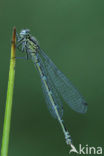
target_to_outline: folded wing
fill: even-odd
[[[81,113],[86,113],[87,109],[87,104],[83,97],[82,96],[79,92],[72,84],[70,80],[66,78],[66,77],[56,66],[51,60],[44,52],[44,51],[40,49],[40,53],[42,56],[44,60],[44,65],[47,70],[49,76],[53,84],[58,92],[62,97],[67,104],[75,111]]]

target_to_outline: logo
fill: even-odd
[[[71,151],[70,149],[69,154],[73,152],[79,154],[83,155],[81,154],[85,155],[86,154],[90,155],[89,154],[93,155],[98,154],[98,155],[102,155],[103,153],[102,147],[97,146],[99,147],[89,146],[88,145],[88,144],[84,146],[83,147],[80,143],[79,146],[79,150],[76,150],[75,146],[71,144]]]

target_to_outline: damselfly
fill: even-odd
[[[30,57],[33,62],[40,75],[41,82],[43,91],[48,108],[52,116],[58,120],[61,126],[65,137],[66,143],[70,145],[75,152],[75,148],[72,144],[71,136],[70,135],[68,131],[65,127],[63,119],[63,106],[60,97],[62,97],[67,104],[75,111],[81,113],[86,113],[87,109],[87,104],[82,96],[72,84],[65,76],[56,66],[51,60],[44,52],[40,47],[37,40],[31,35],[29,30],[27,30],[29,29],[23,30],[18,34],[17,35],[17,48],[23,52],[25,52],[27,56],[27,60]]]

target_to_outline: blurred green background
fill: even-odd
[[[104,111],[103,113],[104,107],[104,0],[85,0],[87,1],[79,0],[43,0],[30,0],[28,1],[24,0],[20,1],[12,0],[8,1],[2,0],[0,4],[0,143],[1,145],[1,140],[3,124],[3,120],[5,107],[6,94],[8,78],[9,64],[10,56],[11,36],[13,26],[16,26],[18,32],[24,28],[30,29],[32,34],[39,40],[40,45],[46,53],[54,62],[58,67],[73,83],[79,90],[85,98],[88,104],[88,110],[87,114],[83,115],[77,113],[72,110],[64,103],[64,118],[66,125],[70,132],[75,146],[78,148],[79,144],[93,146],[103,146],[104,140]],[[16,63],[16,72],[13,103],[11,127],[9,150],[9,156],[27,156],[31,155],[38,156],[44,155],[46,156],[50,155],[51,156],[55,155],[60,156],[68,156],[69,147],[65,143],[63,134],[59,124],[55,119],[53,119],[49,113],[45,103],[41,88],[40,79],[38,74],[31,61],[17,60]],[[21,57],[21,53],[17,51],[16,55]]]

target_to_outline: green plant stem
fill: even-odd
[[[11,55],[10,64],[9,77],[8,84],[7,93],[6,106],[5,110],[4,123],[3,132],[2,141],[1,152],[1,156],[7,156],[8,154],[9,137],[10,131],[11,114],[12,110],[12,106],[13,92],[14,85],[15,71],[15,51],[16,35],[16,28],[14,28],[13,31],[12,41],[11,50]]]

